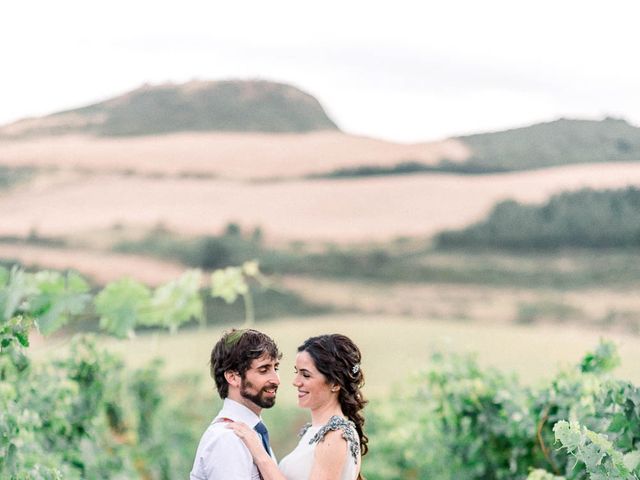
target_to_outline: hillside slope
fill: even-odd
[[[562,119],[504,131],[471,135],[456,138],[470,149],[472,156],[464,163],[491,171],[501,170],[506,171],[532,169],[552,166],[587,163],[640,161],[640,129],[621,119],[607,118],[601,121],[588,120]]]
[[[273,82],[256,80],[239,81],[194,81],[184,84],[145,85],[135,90],[105,101],[79,108],[55,113],[41,118],[25,119],[0,128],[0,138],[8,138],[79,133],[86,133],[102,136],[131,136],[190,131],[283,132],[307,132],[317,130],[338,130],[337,126],[327,115],[318,101],[310,95],[292,86]]]
[[[563,165],[640,161],[640,129],[621,119],[608,118],[600,121],[592,120],[562,119],[509,130],[449,138],[447,142],[457,145],[457,155],[450,155],[444,150],[435,161],[425,162],[418,156],[409,156],[394,164],[362,163],[354,163],[327,170],[320,176],[327,178],[340,178],[403,175],[430,172],[458,173],[467,175],[496,173],[538,169]]]

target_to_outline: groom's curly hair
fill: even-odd
[[[225,333],[212,349],[210,361],[210,373],[215,382],[218,393],[222,399],[227,398],[229,386],[224,375],[226,371],[235,371],[244,379],[246,371],[250,368],[252,361],[266,354],[273,359],[280,359],[282,355],[273,339],[261,332],[251,329],[233,329]]]
[[[363,428],[365,420],[361,412],[367,403],[362,394],[361,389],[364,385],[364,376],[361,366],[361,352],[351,339],[341,334],[329,334],[309,338],[303,344],[298,347],[298,352],[307,352],[311,357],[318,371],[323,374],[329,384],[335,384],[340,387],[338,397],[342,411],[355,425],[360,441],[363,457],[368,451],[368,438],[364,433]]]

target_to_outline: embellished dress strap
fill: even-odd
[[[298,435],[299,438],[302,438],[306,433],[312,426],[312,424],[310,423],[305,423],[299,432]]]
[[[347,441],[351,454],[357,464],[360,453],[360,443],[356,431],[354,423],[339,416],[332,416],[327,424],[321,427],[315,435],[310,439],[309,444],[316,443],[323,440],[325,435],[330,431],[342,430],[342,437]],[[304,433],[309,428],[310,424],[304,426],[303,429]]]

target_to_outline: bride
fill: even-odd
[[[360,412],[366,403],[360,391],[364,383],[364,377],[360,367],[361,353],[357,346],[345,335],[332,334],[309,338],[298,349],[295,365],[295,375],[293,385],[298,389],[298,406],[310,409],[311,422],[305,425],[300,433],[300,440],[296,448],[277,465],[268,453],[253,429],[242,423],[236,422],[227,425],[242,439],[250,451],[263,479],[268,480],[314,480],[318,479],[361,480],[361,456],[368,452],[368,440],[363,431],[364,418]]]

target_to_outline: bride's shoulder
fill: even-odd
[[[350,431],[354,433],[356,432],[355,425],[352,421],[337,415],[333,415],[326,424],[321,427],[318,433],[323,432],[323,435],[330,431],[341,430],[345,432],[349,432]]]
[[[322,441],[329,432],[342,430],[342,437],[347,443],[353,457],[357,460],[360,454],[360,444],[357,432],[354,423],[340,416],[332,416],[327,423],[320,428],[311,439],[309,442],[311,444]]]

